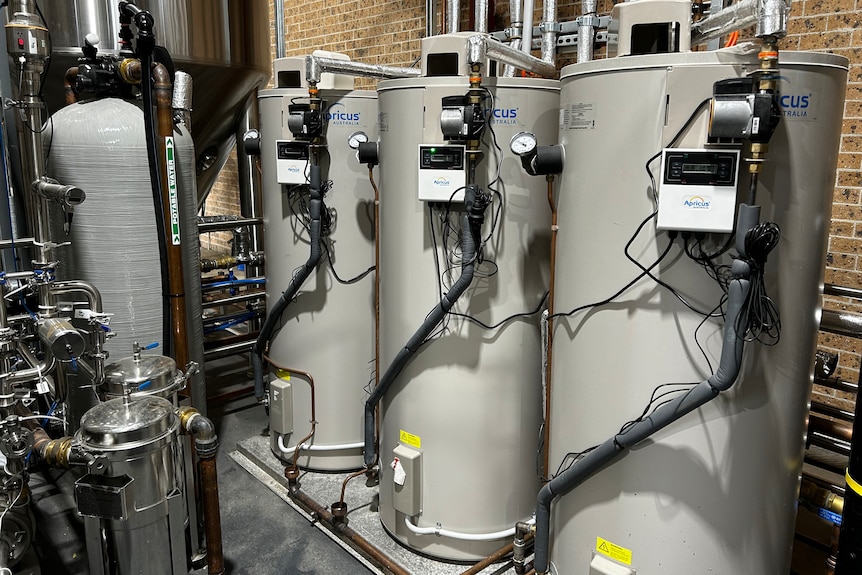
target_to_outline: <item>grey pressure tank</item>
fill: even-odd
[[[485,556],[512,538],[504,532],[530,516],[540,480],[535,463],[540,450],[541,356],[539,313],[487,330],[454,314],[446,317],[438,333],[422,344],[380,403],[380,516],[385,529],[399,541],[417,551],[449,560],[474,560]],[[448,201],[457,188],[454,175],[438,174],[420,181],[420,144],[431,154],[444,150],[440,122],[442,98],[467,94],[468,77],[451,76],[383,81],[378,86],[380,105],[381,228],[380,305],[380,368],[383,373],[460,274],[458,234],[464,204]],[[489,89],[484,103],[491,120],[480,147],[485,154],[477,168],[477,181],[486,192],[500,192],[486,212],[483,236],[487,239],[471,285],[451,310],[491,325],[512,315],[541,310],[548,284],[550,219],[545,178],[527,176],[507,145],[518,131],[534,132],[540,144],[556,143],[560,86],[556,80],[487,78],[481,84]],[[433,203],[419,200],[420,194],[440,195]]]
[[[630,575],[636,573],[709,574],[775,574],[788,572],[820,306],[820,299],[847,74],[847,59],[826,54],[781,52],[780,61],[782,120],[770,142],[756,200],[762,207],[761,221],[773,221],[781,228],[781,240],[766,262],[766,289],[781,311],[781,341],[772,347],[755,342],[746,344],[741,375],[731,390],[663,430],[559,499],[552,511],[551,561],[557,572]],[[566,163],[558,191],[559,233],[554,292],[557,314],[607,299],[642,273],[625,255],[626,243],[634,237],[628,253],[647,268],[670,250],[652,272],[695,308],[708,312],[718,305],[723,292],[705,269],[684,253],[684,245],[698,254],[698,241],[711,253],[723,246],[727,234],[658,232],[650,215],[655,208],[649,168],[659,183],[660,202],[665,178],[657,155],[694,115],[693,122],[672,148],[704,149],[710,107],[700,104],[712,96],[714,81],[747,76],[758,69],[757,51],[750,46],[710,52],[624,57],[567,66],[561,73],[561,141],[566,150]],[[717,367],[722,321],[692,312],[672,293],[643,276],[610,304],[590,308],[554,321],[551,376],[550,473],[556,470],[569,452],[581,452],[615,435],[625,423],[641,415],[658,385],[702,381]],[[747,145],[742,150],[737,202],[748,202]],[[657,390],[659,394],[686,387],[677,385]],[[712,146],[712,150],[738,150],[734,146]]]
[[[303,467],[328,471],[362,468],[363,406],[373,377],[375,346],[375,324],[374,265],[374,192],[367,166],[359,163],[356,150],[349,146],[350,136],[372,142],[377,141],[377,94],[370,90],[353,90],[353,77],[324,75],[319,85],[326,125],[326,146],[322,154],[322,176],[326,189],[323,200],[330,223],[323,231],[324,250],[316,272],[312,274],[282,317],[281,327],[267,353],[273,363],[270,378],[270,423],[272,452],[287,462],[293,460],[295,446],[311,432],[312,404],[311,376],[314,386],[315,435],[304,442],[296,461]],[[277,301],[288,286],[296,269],[304,265],[310,256],[309,237],[306,220],[308,149],[288,129],[289,105],[307,100],[308,92],[304,82],[305,58],[286,58],[275,61],[277,88],[261,91],[259,97],[261,120],[261,161],[263,173],[268,302]]]

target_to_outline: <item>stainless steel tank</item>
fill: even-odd
[[[781,311],[781,340],[774,348],[751,342],[746,346],[741,376],[731,390],[652,437],[557,501],[553,511],[551,559],[558,573],[625,574],[641,573],[708,574],[788,573],[820,302],[820,295],[847,76],[847,59],[826,54],[781,52],[780,61],[782,121],[771,140],[757,195],[762,221],[773,221],[781,227],[781,240],[766,264],[766,287]],[[555,292],[557,313],[606,299],[640,274],[624,253],[625,244],[654,209],[651,180],[644,165],[675,136],[703,100],[711,97],[714,81],[744,77],[758,69],[757,52],[739,48],[712,52],[626,57],[567,66],[561,73],[561,141],[567,152],[558,198],[559,236]],[[718,361],[721,323],[692,312],[653,280],[642,278],[609,305],[592,308],[555,321],[551,386],[550,457],[552,473],[568,452],[580,452],[613,436],[627,422],[641,415],[657,385],[705,380]],[[702,267],[683,254],[684,234],[653,272],[699,310],[710,311],[723,293]],[[650,220],[632,243],[629,253],[646,267],[658,259],[670,240]],[[675,147],[700,149],[705,143],[708,107],[704,107]],[[738,201],[747,201],[748,176],[740,176]],[[727,235],[706,236],[711,250],[721,246]],[[660,178],[657,159],[649,167]]]
[[[123,397],[126,387],[130,390],[133,396],[142,396],[152,395],[176,401],[177,386],[181,379],[175,361],[169,357],[157,355],[141,355],[140,350],[136,350],[133,355],[117,361],[105,367],[106,379],[102,392],[103,396],[108,399]]]
[[[269,77],[271,62],[269,35],[269,3],[265,0],[228,0],[221,2],[206,0],[138,0],[136,4],[154,15],[156,42],[169,50],[176,68],[190,73],[195,83],[193,113],[194,138],[199,167],[210,166],[198,174],[199,204],[203,201],[234,145],[236,119],[250,102],[250,94]],[[99,52],[116,53],[119,49],[119,13],[117,0],[41,0],[40,5],[47,21],[53,45],[51,70],[45,82],[45,91],[50,112],[56,111],[62,105],[64,72],[80,58],[84,37],[90,33],[98,34],[100,41]]]
[[[374,265],[374,194],[367,167],[360,164],[348,141],[355,132],[362,132],[369,141],[377,141],[377,94],[371,91],[324,88],[319,92],[324,101],[327,146],[323,155],[322,180],[332,182],[323,200],[332,218],[331,231],[323,239],[326,247],[317,270],[284,313],[281,330],[267,354],[278,364],[310,373],[315,385],[316,427],[314,437],[304,444],[312,450],[301,450],[297,462],[303,467],[331,471],[362,467],[363,406],[374,370],[375,334],[374,272],[352,285],[341,284],[334,276],[333,269],[343,281],[358,277]],[[287,125],[288,107],[293,100],[307,98],[306,88],[277,88],[260,92],[261,134],[261,161],[263,173],[268,299],[274,302],[288,286],[295,270],[309,258],[309,236],[300,210],[303,185],[278,183],[285,170],[277,166],[277,142],[295,141]],[[296,444],[311,431],[311,387],[306,375],[273,370],[270,395],[271,437],[273,453],[285,460],[292,460]],[[298,162],[298,181],[304,180],[304,162]]]
[[[75,492],[78,512],[84,516],[90,571],[93,575],[121,574],[158,575],[187,573],[185,542],[184,471],[178,439],[179,421],[172,404],[164,398],[150,396],[135,398],[126,397],[110,400],[93,408],[85,414],[75,439],[96,461],[76,484]]]
[[[446,320],[446,331],[423,344],[380,403],[380,516],[386,530],[399,541],[420,552],[451,560],[471,560],[486,556],[511,538],[499,533],[530,517],[539,481],[535,464],[539,444],[541,401],[541,353],[539,319],[537,314],[489,331],[453,315]],[[383,372],[423,322],[427,313],[440,301],[441,283],[458,278],[458,266],[449,280],[439,223],[448,202],[438,202],[432,216],[427,203],[418,199],[419,144],[443,144],[440,122],[442,97],[467,94],[467,77],[429,77],[379,82],[380,109],[381,226],[380,303],[380,367]],[[487,100],[493,133],[487,129],[476,179],[485,190],[495,181],[503,202],[496,229],[491,233],[499,198],[487,210],[484,234],[491,236],[473,282],[452,310],[492,325],[510,315],[539,309],[548,283],[550,213],[545,179],[527,176],[507,145],[515,133],[532,130],[542,145],[556,142],[560,84],[555,80],[487,78],[483,83],[494,97]],[[404,520],[421,529],[440,527],[460,537],[415,534]],[[403,485],[397,484],[392,464],[397,457],[407,476]],[[451,207],[456,231],[462,208],[455,202]],[[492,135],[503,151],[494,148]]]

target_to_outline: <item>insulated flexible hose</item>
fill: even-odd
[[[251,355],[254,372],[254,385],[256,399],[261,400],[265,393],[264,379],[263,356],[269,345],[273,333],[283,314],[306,280],[316,268],[320,261],[322,251],[320,242],[321,238],[321,209],[322,205],[321,182],[321,170],[319,165],[310,165],[310,197],[309,206],[310,254],[308,259],[294,276],[287,288],[268,314],[254,346]]]
[[[365,406],[364,441],[364,462],[367,468],[373,466],[376,460],[375,437],[375,407],[416,352],[443,319],[471,283],[474,275],[478,244],[481,240],[481,228],[484,218],[485,202],[477,196],[478,188],[474,186],[467,186],[465,197],[465,204],[468,213],[462,217],[462,228],[470,233],[463,233],[462,246],[462,264],[460,276],[406,344],[398,353],[367,400]]]
[[[704,405],[732,386],[739,374],[744,343],[736,331],[737,318],[740,314],[750,286],[748,280],[740,278],[746,274],[744,269],[740,269],[729,286],[727,308],[720,362],[715,374],[699,384],[683,395],[657,408],[653,413],[612,437],[576,461],[567,469],[545,484],[537,496],[536,517],[535,552],[534,566],[537,573],[546,574],[549,568],[550,517],[550,505],[556,497],[567,493],[609,465],[626,451],[665,427]],[[738,260],[735,264],[746,265]]]

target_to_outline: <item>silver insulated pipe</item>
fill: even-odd
[[[756,25],[756,36],[780,38],[786,36],[787,16],[790,10],[790,0],[744,0],[692,24],[691,46],[703,44],[732,32]]]
[[[578,33],[577,58],[578,63],[589,61],[593,59],[593,44],[594,40],[593,33],[594,32],[593,21],[596,15],[597,4],[597,0],[583,0],[582,7],[582,16],[579,20]]]
[[[393,78],[401,78],[420,77],[422,73],[418,68],[397,67],[382,65],[376,65],[359,62],[315,56],[306,56],[306,78],[308,82],[319,82],[323,72],[355,76],[392,79]]]
[[[472,36],[468,40],[468,63],[484,65],[486,59],[490,59],[515,66],[526,71],[532,72],[544,77],[550,77],[555,75],[556,69],[553,62],[547,62],[515,49],[510,46],[494,40],[487,36],[477,34]]]
[[[489,0],[475,0],[475,8],[474,12],[475,26],[475,32],[488,33]]]
[[[459,0],[446,0],[447,13],[446,22],[446,33],[456,33],[460,31],[459,23],[460,5]]]
[[[522,0],[510,0],[509,4],[510,14],[510,24],[512,31],[512,37],[509,44],[514,50],[521,50],[522,37],[523,31],[523,21]],[[516,67],[506,64],[503,71],[503,77],[515,77]]]
[[[557,0],[543,0],[543,29],[541,45],[541,59],[546,62],[554,63],[555,59],[556,45],[558,31],[557,14]]]

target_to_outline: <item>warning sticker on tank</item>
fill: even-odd
[[[560,109],[560,114],[559,123],[560,129],[575,130],[594,130],[596,127],[596,104],[591,102],[576,102]]]
[[[403,430],[400,430],[399,440],[406,445],[413,447],[417,449],[421,449],[421,438],[418,436],[407,432]]]
[[[596,545],[596,551],[601,554],[609,558],[624,564],[631,566],[632,562],[632,551],[597,536]]]

